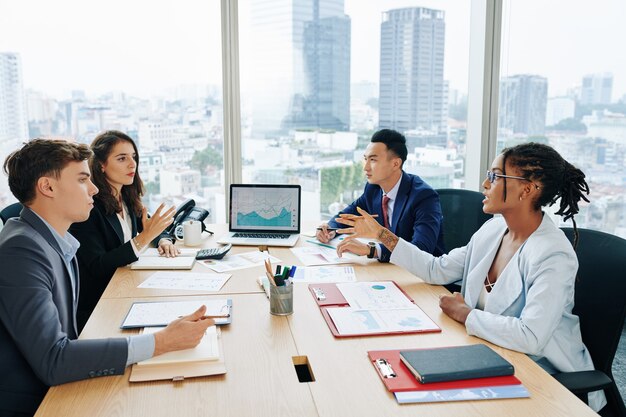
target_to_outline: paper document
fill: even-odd
[[[291,250],[305,266],[322,265],[342,264],[349,263],[355,263],[355,261],[360,261],[359,256],[349,253],[344,253],[341,258],[338,257],[335,249],[317,245],[319,246],[308,246],[291,248]]]
[[[483,387],[445,390],[421,391],[394,392],[397,402],[401,404],[406,403],[421,403],[434,402],[457,401],[498,399],[511,398],[528,398],[530,395],[527,389],[522,384],[517,385]]]
[[[177,256],[190,257],[195,257],[199,249],[181,247],[177,247],[180,252]],[[148,248],[141,252],[139,257],[157,257],[162,256],[158,252],[158,248]]]
[[[269,259],[273,263],[278,263],[282,261],[266,252],[253,251],[240,254],[228,254],[221,260],[212,260],[198,261],[200,264],[205,266],[218,273],[235,270],[260,266],[264,266],[265,259]]]
[[[413,304],[413,308],[400,309],[378,310],[367,310],[350,307],[338,307],[328,308],[327,310],[337,329],[341,335],[354,335],[373,334],[397,332],[420,332],[438,330],[439,328],[420,308]]]
[[[300,282],[305,283],[325,283],[348,282],[352,282],[356,281],[356,275],[353,266],[308,266],[306,267],[297,267],[296,271],[292,279],[294,283]]]
[[[160,271],[151,275],[137,287],[140,288],[162,289],[179,290],[212,291],[219,291],[225,283],[231,276],[231,274],[198,273],[186,272],[168,272]]]
[[[171,258],[156,256],[145,256],[141,255],[139,259],[130,265],[130,269],[157,269],[161,270],[176,269],[192,269],[195,262],[195,257],[179,257]]]
[[[196,347],[188,349],[170,352],[136,363],[140,366],[166,364],[187,362],[210,361],[219,359],[219,352],[218,335],[219,329],[215,326],[209,326],[206,331],[205,334],[200,342]],[[151,327],[143,329],[143,333],[154,333],[166,327]]]
[[[207,307],[205,315],[221,315],[231,313],[232,299],[199,299],[191,301],[176,301],[136,302],[132,305],[120,328],[131,328],[144,327],[165,326],[172,321],[184,316],[191,314],[204,304]],[[216,324],[225,324],[231,322],[231,317],[226,318],[215,319]]]
[[[413,308],[417,306],[392,282],[386,281],[384,282],[369,282],[343,283],[337,284],[337,288],[339,289],[349,305],[353,308],[358,309],[394,309]]]

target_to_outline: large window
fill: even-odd
[[[212,216],[209,221],[224,221],[223,146],[220,3],[216,1],[190,0],[183,2],[114,0],[98,3],[73,0],[0,3],[0,151],[2,158],[28,138],[65,138],[88,144],[101,130],[116,129],[128,133],[139,144],[140,172],[148,191],[143,202],[153,209],[162,201],[177,205],[186,198],[194,198],[198,205],[211,209]],[[0,207],[13,200],[3,175],[0,187]]]
[[[626,4],[621,0],[599,0],[595,2],[563,0],[546,1],[532,0],[508,0],[504,2],[503,14],[497,149],[527,141],[539,141],[553,146],[569,161],[584,171],[591,189],[590,204],[582,204],[580,214],[576,217],[578,226],[600,230],[626,238],[626,77],[626,61],[616,42],[625,33],[622,17],[626,15]]]
[[[469,3],[453,1],[400,1],[322,0],[239,0],[243,180],[256,183],[297,183],[303,186],[303,219],[327,218],[361,193],[365,182],[361,163],[363,152],[373,132],[381,128],[392,128],[405,133],[409,146],[409,157],[404,167],[406,171],[418,174],[434,187],[462,187],[464,182],[465,139],[469,43]]]

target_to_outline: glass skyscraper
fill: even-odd
[[[528,135],[543,135],[545,130],[548,83],[545,77],[534,75],[526,75],[524,74],[501,78],[500,83],[498,121],[498,128],[507,130],[512,133],[520,133]]]
[[[344,0],[252,0],[253,66],[255,70],[254,80],[251,85],[252,105],[252,130],[256,136],[269,136],[286,133],[290,129],[302,128],[348,130],[350,125],[350,18],[344,14]]]
[[[444,64],[445,30],[445,12],[438,10],[423,8],[404,8],[386,11],[383,15],[381,26],[379,118],[379,127],[389,128],[404,132],[408,130],[425,130],[437,133],[445,129],[447,109],[443,76]]]

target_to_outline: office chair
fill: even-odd
[[[579,229],[579,242],[576,251],[579,263],[575,293],[575,305],[572,312],[579,316],[582,338],[591,355],[595,367],[595,371],[570,372],[557,374],[553,376],[573,393],[587,403],[588,393],[603,389],[606,395],[608,404],[602,411],[602,415],[626,417],[626,409],[612,374],[612,365],[624,325],[626,314],[626,240],[610,234],[586,229]],[[573,242],[574,228],[562,228],[569,239]]]
[[[494,216],[484,213],[482,209],[482,201],[485,197],[480,193],[475,191],[460,189],[439,189],[436,190],[439,195],[443,216],[443,236],[446,253],[453,249],[467,245],[472,235],[488,220]],[[455,283],[444,286],[451,292],[460,291],[460,284]]]
[[[19,217],[21,211],[23,207],[20,202],[16,202],[6,207],[0,211],[0,217],[2,221],[3,225],[6,224],[7,220],[14,217]]]

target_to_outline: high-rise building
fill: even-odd
[[[613,77],[613,73],[597,73],[595,74],[590,74],[583,77],[580,95],[580,102],[584,105],[609,104],[611,103],[612,95]]]
[[[272,135],[296,128],[317,128],[341,130],[350,129],[350,18],[344,14],[344,0],[255,0],[252,4],[252,56],[254,72],[250,88],[252,99],[252,129],[255,135]]]
[[[513,133],[520,133],[528,135],[541,135],[545,132],[546,117],[547,95],[548,83],[545,77],[534,75],[516,75],[508,77],[503,77],[500,81],[498,123],[498,128],[508,130]]]
[[[563,120],[575,117],[575,108],[576,104],[574,99],[570,97],[552,97],[547,100],[546,122],[546,126],[553,126]]]
[[[390,10],[383,13],[381,28],[379,118],[379,127],[395,129],[401,131],[415,130],[442,131],[445,127],[447,115],[444,78],[445,16],[444,11],[417,7]]]
[[[0,53],[0,144],[12,140],[28,140],[28,128],[22,77],[21,61],[19,55],[15,53]]]

